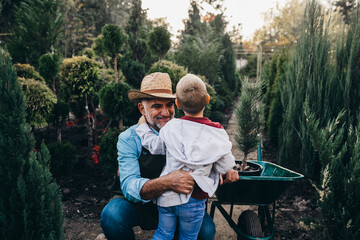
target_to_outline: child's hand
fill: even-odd
[[[220,185],[224,184],[222,183],[227,183],[236,182],[239,178],[239,176],[238,171],[231,169],[226,173],[227,174],[223,176],[225,176],[225,180],[222,179],[224,179],[222,175],[220,173]]]
[[[144,115],[143,115],[139,118],[138,125],[140,125],[146,123],[146,119]]]

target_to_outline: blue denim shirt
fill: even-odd
[[[138,160],[142,152],[142,146],[141,141],[135,130],[138,126],[137,124],[132,126],[128,129],[120,134],[118,138],[117,146],[118,154],[118,162],[120,177],[121,189],[124,195],[129,201],[136,202],[141,202],[145,203],[151,200],[143,200],[140,195],[140,191],[145,183],[150,179],[146,178],[142,178],[140,174],[140,169],[139,165]],[[155,134],[159,133],[153,129],[152,129]]]

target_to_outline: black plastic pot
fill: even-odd
[[[263,171],[263,167],[259,164],[251,162],[247,162],[247,165],[254,169],[255,170],[243,171],[238,171],[240,177],[241,176],[260,176],[261,172]],[[235,162],[241,165],[242,163],[242,161],[237,161]]]

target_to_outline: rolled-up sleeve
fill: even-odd
[[[149,200],[143,200],[140,195],[140,192],[143,186],[149,179],[147,178],[142,178],[140,174],[140,169],[138,159],[141,153],[142,149],[140,138],[135,134],[134,126],[119,135],[117,144],[118,154],[118,162],[120,177],[121,189],[124,195],[129,201],[136,202],[149,202]]]

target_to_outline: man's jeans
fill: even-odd
[[[152,240],[172,240],[176,229],[177,225],[179,226],[179,240],[196,240],[204,217],[205,209],[205,203],[206,199],[200,200],[190,198],[189,202],[185,204],[180,205],[171,207],[162,207],[158,206],[159,214],[159,224],[157,229],[154,235]]]
[[[133,229],[133,227],[138,225],[138,217],[137,212],[131,203],[121,198],[117,198],[110,201],[105,207],[102,212],[101,217],[100,223],[105,235],[108,240],[130,240],[135,239]],[[215,233],[215,225],[213,221],[209,215],[205,213],[198,237],[199,240],[213,240]]]

